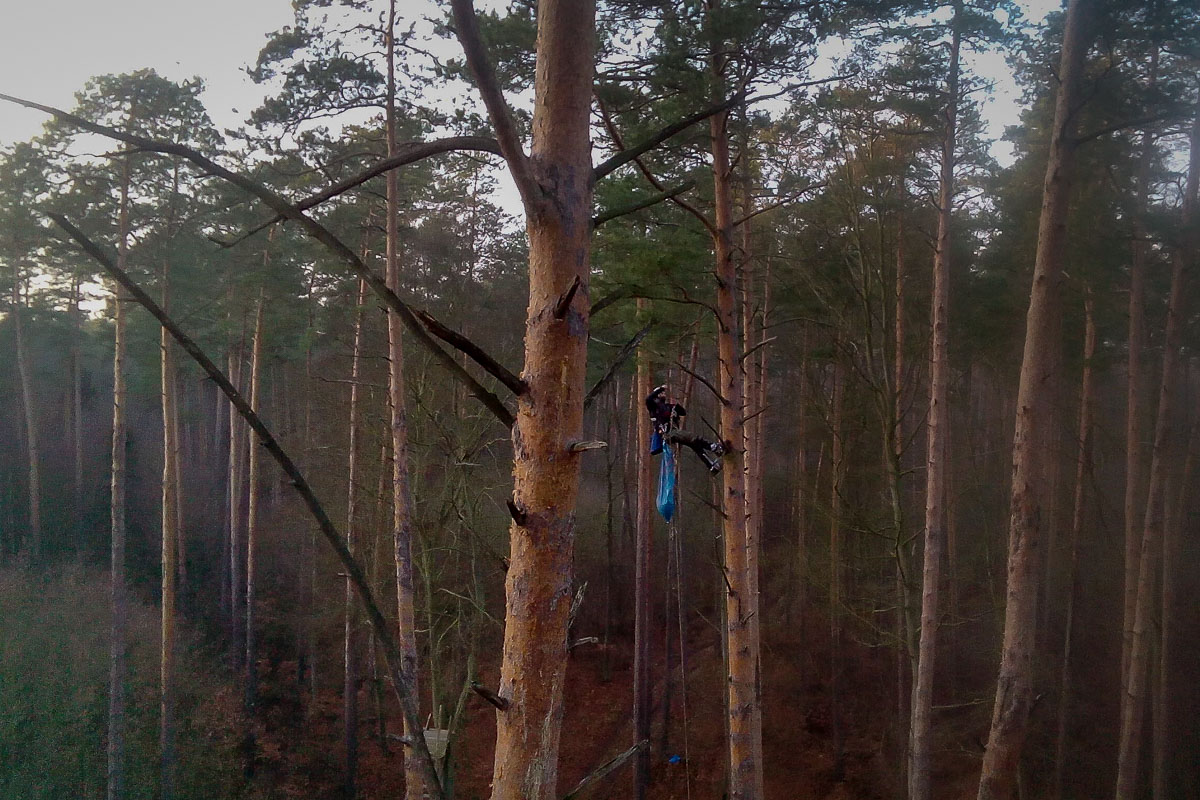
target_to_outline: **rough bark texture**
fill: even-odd
[[[1198,104],[1196,118],[1192,126],[1190,163],[1183,200],[1181,240],[1172,247],[1172,279],[1167,311],[1158,406],[1143,527],[1135,606],[1133,636],[1129,653],[1127,683],[1121,697],[1121,730],[1118,753],[1117,800],[1133,800],[1137,790],[1140,751],[1149,679],[1150,645],[1156,623],[1154,619],[1154,599],[1157,572],[1162,553],[1164,519],[1167,504],[1172,501],[1166,494],[1167,474],[1171,470],[1170,451],[1176,432],[1175,392],[1179,370],[1185,276],[1193,259],[1196,239],[1191,229],[1197,192],[1200,182],[1200,108]]]
[[[1020,759],[1033,698],[1033,660],[1037,623],[1037,604],[1043,532],[1048,510],[1044,488],[1046,444],[1052,432],[1048,430],[1059,343],[1052,338],[1059,313],[1067,212],[1073,169],[1073,112],[1077,104],[1079,78],[1087,45],[1084,28],[1091,0],[1069,0],[1059,73],[1060,79],[1043,192],[1033,279],[1018,393],[1014,442],[1004,638],[992,720],[980,781],[978,800],[1010,800],[1015,793]]]
[[[532,151],[528,158],[508,134],[513,126],[488,66],[478,59],[478,41],[467,43],[468,60],[482,92],[505,155],[525,202],[530,255],[524,379],[528,389],[518,397],[517,421],[513,430],[514,464],[513,524],[510,533],[510,564],[506,578],[506,621],[499,694],[511,702],[507,711],[498,711],[493,783],[493,800],[546,800],[555,796],[567,653],[567,623],[572,594],[572,567],[580,457],[568,448],[581,437],[588,332],[589,270],[592,193],[589,123],[594,68],[595,8],[593,0],[544,0],[539,4]],[[469,2],[455,1],[455,17],[460,26],[475,23]],[[560,315],[555,310],[574,284],[579,286]]]
[[[639,349],[637,357],[637,377],[634,390],[634,403],[637,410],[636,423],[637,502],[635,544],[635,631],[633,688],[634,744],[649,739],[651,723],[650,632],[650,583],[653,542],[653,468],[649,451],[651,424],[648,411],[643,400],[652,390],[651,365],[645,349]],[[650,755],[648,746],[639,749],[634,757],[633,782],[633,796],[638,800],[644,798],[650,779]],[[644,314],[648,304],[644,298],[638,298],[637,305],[639,312]]]
[[[908,787],[909,800],[931,800],[933,686],[939,617],[938,606],[942,555],[945,547],[945,483],[948,470],[946,438],[949,427],[949,331],[948,326],[952,215],[955,192],[954,183],[962,13],[962,2],[955,2],[951,28],[950,57],[947,85],[938,204],[938,231],[934,256],[931,321],[930,396],[927,436],[925,525],[920,630],[916,669],[913,681],[909,738]]]

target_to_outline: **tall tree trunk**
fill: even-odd
[[[244,657],[245,679],[244,709],[246,770],[249,775],[253,773],[256,756],[255,717],[257,702],[257,648],[255,634],[256,591],[257,587],[256,564],[256,553],[260,519],[260,454],[261,448],[252,440],[248,451],[247,484],[248,507],[246,533],[245,566],[245,653]],[[257,413],[261,405],[261,386],[264,298],[260,288],[255,318],[250,371],[250,406]],[[269,257],[264,252],[264,261]]]
[[[841,714],[842,627],[842,580],[841,531],[842,484],[845,452],[843,421],[843,412],[846,375],[841,361],[840,334],[833,350],[835,360],[833,376],[830,503],[829,566],[830,675],[830,709],[834,756],[833,776],[839,783],[844,775],[844,737]]]
[[[1161,629],[1155,700],[1153,735],[1152,796],[1155,800],[1168,800],[1172,788],[1173,756],[1177,749],[1173,720],[1177,717],[1171,702],[1174,698],[1174,661],[1177,637],[1175,614],[1178,580],[1177,572],[1182,551],[1183,517],[1200,447],[1200,418],[1192,421],[1184,463],[1177,477],[1176,490],[1166,492],[1167,511],[1165,515],[1161,589]]]
[[[1015,791],[1020,759],[1033,698],[1033,670],[1043,526],[1047,510],[1044,482],[1047,454],[1044,449],[1052,431],[1047,430],[1055,384],[1056,353],[1061,343],[1051,339],[1059,313],[1067,212],[1072,179],[1074,147],[1073,132],[1080,74],[1089,39],[1084,35],[1091,0],[1069,0],[1059,74],[1060,79],[1046,173],[1022,366],[1019,383],[1014,443],[1006,607],[1003,645],[992,722],[980,780],[978,800],[1010,800]]]
[[[246,427],[232,403],[229,406],[229,456],[228,460],[229,540],[230,610],[231,660],[235,672],[240,673],[241,669],[244,643],[244,607],[243,556],[242,546],[244,523],[242,511],[244,464],[246,449]],[[242,375],[244,363],[245,321],[243,316],[241,341],[229,355],[229,377],[234,386],[242,389]]]
[[[1164,516],[1168,499],[1165,490],[1167,473],[1171,468],[1168,452],[1176,434],[1175,393],[1178,376],[1186,272],[1192,262],[1196,238],[1192,228],[1197,191],[1200,186],[1200,104],[1198,100],[1197,114],[1191,130],[1190,162],[1183,202],[1181,232],[1182,240],[1172,247],[1172,278],[1167,312],[1158,407],[1143,528],[1132,641],[1129,656],[1128,681],[1122,694],[1120,743],[1118,753],[1117,800],[1132,800],[1137,790],[1138,766],[1146,702],[1154,608],[1155,579],[1161,558]]]
[[[176,622],[178,562],[179,484],[177,426],[174,352],[169,332],[163,327],[160,331],[161,376],[160,399],[162,417],[163,457],[161,487],[161,644],[160,659],[160,797],[164,800],[174,797],[175,755],[175,698]],[[160,275],[163,308],[169,312],[169,261],[164,259]],[[168,212],[167,232],[170,236],[172,212]]]
[[[358,635],[357,600],[352,583],[348,579],[345,587],[344,610],[344,654],[343,710],[345,762],[343,789],[347,800],[354,800],[356,794],[358,751]],[[346,532],[347,548],[353,556],[358,550],[357,516],[359,471],[358,446],[358,427],[364,311],[367,289],[366,282],[360,279],[357,296],[352,357],[349,422],[347,485],[347,511]],[[364,234],[363,259],[366,262],[367,248]]]
[[[1052,787],[1055,800],[1062,798],[1066,745],[1071,706],[1071,663],[1075,612],[1078,590],[1077,572],[1079,544],[1085,520],[1085,491],[1087,472],[1091,460],[1092,422],[1094,399],[1094,362],[1096,345],[1096,328],[1094,316],[1094,301],[1091,288],[1087,286],[1085,298],[1085,328],[1084,363],[1081,381],[1078,439],[1070,549],[1066,580],[1068,591],[1064,627],[1059,696],[1054,774]]]
[[[81,278],[75,277],[72,283],[71,311],[73,334],[71,350],[71,385],[73,476],[72,528],[76,536],[82,536],[84,494],[83,477],[84,446],[82,414],[82,360],[81,356],[82,328],[82,311],[80,306],[81,290]]]
[[[31,560],[40,561],[42,554],[42,543],[40,469],[40,459],[37,422],[37,412],[33,396],[32,377],[24,338],[22,281],[18,267],[14,267],[14,280],[12,292],[13,315],[17,369],[22,402],[27,453],[29,539],[26,546]]]
[[[111,533],[111,619],[107,759],[107,800],[123,800],[125,796],[124,782],[125,772],[124,766],[127,594],[125,579],[125,557],[126,535],[125,512],[126,446],[127,436],[125,410],[126,399],[125,364],[126,323],[124,309],[124,293],[118,285],[114,290],[113,424],[112,433],[110,509]],[[129,230],[128,210],[131,175],[129,155],[122,159],[120,197],[118,215],[118,267],[124,269],[127,262]]]
[[[408,685],[409,697],[418,698],[418,651],[415,627],[415,592],[412,557],[413,520],[411,488],[409,474],[403,342],[403,323],[394,311],[388,311],[389,396],[392,446],[392,534],[398,617],[398,642],[402,659],[401,672]],[[387,284],[393,292],[400,292],[399,235],[399,185],[397,171],[387,172],[386,185],[387,201],[385,227]],[[398,152],[395,67],[395,48],[396,0],[391,0],[388,11],[386,136],[389,156]],[[423,783],[416,753],[410,748],[404,748],[406,800],[421,800]],[[407,737],[423,736],[421,731],[411,729],[406,720],[403,733]]]
[[[950,59],[947,87],[939,185],[937,244],[934,255],[931,324],[932,328],[930,364],[931,383],[927,437],[925,525],[920,632],[916,670],[914,677],[909,740],[909,800],[931,800],[933,690],[939,616],[938,606],[941,564],[946,535],[945,526],[946,437],[949,430],[949,330],[948,326],[952,215],[955,192],[954,179],[959,83],[959,59],[963,10],[961,0],[955,0],[951,28]]]
[[[1123,635],[1122,641],[1121,686],[1127,685],[1128,663],[1133,634],[1138,568],[1139,548],[1145,504],[1144,448],[1142,444],[1142,419],[1144,415],[1145,368],[1143,362],[1146,336],[1145,321],[1146,267],[1149,244],[1145,218],[1148,201],[1151,168],[1155,151],[1153,133],[1149,128],[1143,132],[1137,176],[1137,196],[1134,203],[1132,257],[1130,270],[1126,437],[1126,465],[1124,507],[1125,535]],[[1159,53],[1157,45],[1151,52],[1149,87],[1152,91],[1156,85]]]
[[[637,378],[634,392],[637,411],[636,425],[637,503],[635,546],[635,630],[633,691],[634,744],[649,739],[651,723],[650,632],[651,571],[653,543],[653,471],[649,449],[652,424],[643,400],[652,389],[651,365],[645,348],[639,348],[637,356]],[[634,761],[633,796],[638,800],[643,800],[650,780],[650,755],[647,747],[638,751]],[[636,301],[640,318],[647,313],[647,301],[641,297]]]

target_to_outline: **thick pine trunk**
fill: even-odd
[[[507,710],[498,712],[492,800],[546,800],[555,797],[567,654],[567,626],[572,587],[575,514],[581,458],[569,448],[582,435],[583,387],[586,370],[592,189],[589,124],[594,69],[595,9],[593,0],[543,0],[539,5],[532,151],[526,165],[533,185],[524,185],[530,255],[524,379],[528,389],[520,395],[514,432],[514,523],[510,531],[510,565],[506,578],[506,621],[499,693],[512,703]]]
[[[1084,361],[1081,383],[1078,440],[1070,547],[1065,584],[1068,591],[1064,625],[1062,656],[1060,672],[1057,729],[1052,796],[1057,799],[1062,797],[1067,735],[1071,706],[1071,665],[1075,610],[1077,602],[1077,573],[1079,544],[1085,520],[1085,486],[1091,455],[1092,418],[1095,392],[1093,363],[1096,346],[1096,328],[1094,316],[1094,300],[1089,286],[1085,298],[1085,328]]]
[[[1192,261],[1196,239],[1191,230],[1197,191],[1200,186],[1200,108],[1198,104],[1196,118],[1192,126],[1190,163],[1183,201],[1181,238],[1172,249],[1172,280],[1168,302],[1158,406],[1143,527],[1132,638],[1128,662],[1128,679],[1121,697],[1121,729],[1118,755],[1117,800],[1133,800],[1137,790],[1140,751],[1149,680],[1150,647],[1154,626],[1154,598],[1157,572],[1162,553],[1164,520],[1167,504],[1174,501],[1166,494],[1167,475],[1172,466],[1169,462],[1171,445],[1176,434],[1175,392],[1178,379],[1186,273]]]
[[[939,186],[937,241],[934,256],[931,322],[930,397],[927,437],[925,525],[920,634],[912,694],[908,774],[909,800],[931,800],[933,690],[939,621],[938,607],[942,556],[945,546],[945,484],[948,472],[946,439],[949,429],[949,330],[948,326],[952,212],[955,194],[954,181],[959,79],[959,56],[961,40],[962,4],[956,1],[951,26],[950,60],[947,88]]]
[[[1059,74],[1060,81],[1048,157],[1022,366],[1020,374],[1014,443],[1004,639],[993,715],[980,781],[978,800],[1010,800],[1015,793],[1021,754],[1033,699],[1033,660],[1037,623],[1037,607],[1045,518],[1049,510],[1044,486],[1048,454],[1044,448],[1053,431],[1047,430],[1056,378],[1058,342],[1052,338],[1059,315],[1067,212],[1072,176],[1074,143],[1072,137],[1080,75],[1088,41],[1083,32],[1091,0],[1069,0]]]
[[[650,611],[653,538],[653,468],[650,453],[651,420],[643,400],[652,390],[651,365],[645,348],[639,348],[637,356],[637,376],[634,401],[637,409],[636,425],[637,503],[635,545],[635,629],[633,686],[634,744],[649,739],[651,722],[650,635],[651,616]],[[644,799],[650,779],[650,754],[647,746],[635,755],[633,775],[633,796],[638,800]],[[640,316],[646,313],[648,302],[643,298],[638,298],[637,305]]]

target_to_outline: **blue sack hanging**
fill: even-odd
[[[658,430],[653,430],[650,442],[650,455],[657,455],[663,450],[663,439]]]
[[[659,486],[657,498],[657,506],[660,513],[668,523],[672,520],[675,510],[675,489],[676,479],[675,460],[672,447],[664,445],[660,462],[660,471]]]

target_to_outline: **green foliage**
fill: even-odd
[[[105,796],[109,617],[108,584],[100,575],[78,566],[67,566],[58,572],[38,575],[9,568],[0,571],[0,604],[6,611],[0,619],[0,796],[25,800],[91,799]],[[190,640],[179,645],[179,799],[246,798],[257,796],[243,787],[234,720],[237,699],[220,680],[209,653]],[[132,800],[155,798],[158,770],[158,714],[157,609],[134,602],[130,606],[126,756],[128,797]]]

